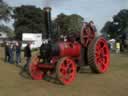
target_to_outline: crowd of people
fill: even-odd
[[[15,63],[18,64],[21,62],[21,44],[18,42],[14,43],[10,42],[12,43],[6,42],[5,45],[5,62],[7,62],[11,64]],[[15,62],[14,60],[15,58]]]
[[[119,54],[121,50],[121,44],[119,40],[112,39],[108,41],[110,50],[112,53],[116,53]]]
[[[13,43],[12,41],[11,43],[7,42],[5,44],[5,62],[11,64],[15,64],[19,65],[21,62],[21,43],[17,41],[18,42]],[[24,55],[26,58],[26,63],[23,68],[24,71],[27,71],[28,70],[28,66],[31,60],[31,55],[32,57],[31,52],[31,50],[30,45],[32,44],[28,43],[26,47],[24,49]]]

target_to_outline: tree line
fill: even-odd
[[[126,36],[124,35],[128,33],[128,9],[123,9],[121,10],[117,13],[117,14],[112,17],[112,21],[107,21],[105,25],[104,26],[101,31],[103,34],[107,35],[107,37],[112,38],[119,38],[121,35]]]
[[[45,28],[44,24],[45,24],[44,20],[44,16],[43,11],[41,8],[38,8],[34,6],[28,5],[23,5],[18,7],[12,8],[5,2],[2,0],[0,0],[0,31],[6,32],[7,33],[11,36],[15,36],[15,38],[20,39],[22,38],[22,33],[41,33],[45,34]],[[85,19],[81,16],[77,14],[65,15],[67,14],[61,13],[53,20],[52,21],[53,27],[52,25],[53,31],[53,35],[56,39],[61,34],[65,34],[76,33],[81,31],[82,23],[84,20]],[[122,10],[112,17],[113,19],[113,21],[107,21],[103,28],[102,27],[101,33],[105,35],[107,37],[112,38],[116,38],[125,33],[128,32],[128,10],[126,9],[124,9]],[[8,23],[10,19],[14,19],[14,22],[13,27],[14,25],[13,35],[11,35],[12,29],[2,23],[3,22],[4,22]]]
[[[14,9],[14,13],[13,17],[15,20],[14,25],[15,31],[17,38],[20,38],[21,40],[21,34],[24,33],[41,33],[45,34],[45,26],[43,10],[41,8],[37,8],[34,6],[27,6],[29,5],[25,6],[24,5],[19,7],[18,7]],[[62,13],[60,14],[59,14],[55,20],[52,20],[52,24],[53,26],[52,28],[54,32],[53,33],[54,36],[57,37],[56,35],[62,34],[66,32],[68,33],[75,32],[79,32],[81,28],[83,19],[84,18],[79,15],[75,14],[70,15],[66,15]]]
[[[35,7],[36,6],[28,5],[23,5],[18,7],[12,8],[5,2],[2,0],[0,0],[0,21],[3,22],[3,21],[7,23],[8,23],[10,19],[13,19],[14,21],[13,28],[14,26],[14,35],[16,39],[22,39],[22,33],[40,33],[45,34],[45,25],[44,18],[43,9]],[[52,21],[52,27],[53,31],[52,34],[54,38],[59,38],[57,37],[61,34],[66,34],[74,32],[79,32],[81,29],[83,20],[85,20],[81,16],[76,14],[68,15],[61,13],[53,20]],[[0,25],[0,31],[7,32],[5,33],[10,33],[12,31],[9,27],[4,25],[1,22]]]

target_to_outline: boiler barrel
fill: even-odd
[[[44,46],[41,46],[40,51],[41,57],[43,58],[47,57],[46,58],[50,57],[49,58],[53,56],[65,57],[66,56],[75,57],[79,57],[80,55],[81,50],[81,46],[80,43],[76,42],[75,43],[69,42],[57,42],[59,43],[49,44],[51,45],[48,44]]]
[[[59,43],[59,51],[60,49],[59,54],[61,57],[67,56],[76,57],[80,56],[81,49],[81,45],[80,44],[76,42],[77,43],[65,42],[61,42],[63,43]]]

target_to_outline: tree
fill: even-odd
[[[13,16],[15,20],[14,26],[16,35],[17,40],[18,39],[22,39],[22,33],[40,33],[45,32],[44,29],[45,31],[44,24],[44,18],[43,11],[39,8],[34,7],[36,6],[22,6],[15,8],[14,12],[14,16]]]
[[[62,13],[58,15],[54,22],[56,22],[59,27],[61,33],[59,34],[67,33],[65,34],[71,33],[75,33],[80,32],[82,25],[83,19],[84,21],[83,17],[79,16],[81,15],[74,14],[70,15],[66,15]]]
[[[3,20],[4,22],[8,22],[9,21],[11,17],[11,13],[12,9],[7,3],[2,0],[0,0],[0,32],[4,32],[7,33],[8,36],[11,37],[14,35],[12,29],[7,26],[4,24],[2,24]]]
[[[116,38],[120,35],[121,35],[127,31],[128,29],[128,10],[124,9],[122,10],[118,13],[118,14],[113,16],[113,21],[111,22],[109,21],[106,23],[101,31],[102,33],[106,33],[110,35],[110,38]]]
[[[114,24],[110,21],[108,21],[108,23],[107,21],[101,31],[101,32],[106,38],[110,38],[108,37],[112,38],[117,36],[117,32],[115,32],[113,25]]]
[[[5,21],[9,21],[11,13],[11,7],[9,7],[7,3],[2,0],[0,0],[0,21],[3,21],[1,20]]]
[[[2,32],[7,33],[8,37],[14,37],[15,35],[13,31],[10,27],[3,25],[1,25],[0,28],[0,32]]]

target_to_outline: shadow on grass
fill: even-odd
[[[16,65],[16,67],[20,69],[19,75],[23,78],[26,79],[31,79],[30,75],[28,71],[24,69],[24,66],[20,65]]]
[[[52,76],[47,75],[42,79],[48,82],[53,84],[62,86],[62,85],[58,79],[57,79],[56,75]]]
[[[81,67],[79,71],[77,72],[81,74],[87,74],[85,73],[89,74],[92,74],[92,72],[90,68],[91,67]]]
[[[41,79],[43,80],[54,84],[61,85],[59,81],[57,80],[56,75],[51,75],[51,76],[47,74],[46,74],[44,78]],[[20,76],[25,79],[32,80],[30,73],[29,74],[28,70],[24,70],[23,66],[19,65],[16,66],[21,70],[19,73]]]
[[[41,79],[43,80],[50,83],[57,85],[62,85],[57,79],[55,76],[51,76],[47,75],[43,78]],[[22,78],[30,80],[33,80],[30,75],[29,72],[22,70],[21,71],[19,74]]]
[[[48,75],[43,79],[46,81],[54,84],[57,85],[63,86],[63,85],[57,78],[55,74],[52,76],[48,76]],[[78,74],[85,74],[92,75],[90,74],[94,75],[89,67],[83,67],[82,69],[81,67],[77,73]]]
[[[22,69],[21,70],[19,73],[20,76],[25,79],[31,80],[32,79],[29,73],[29,72],[26,71]]]
[[[57,78],[56,73],[50,74],[49,76],[48,72],[43,79],[41,80],[43,80],[50,83],[61,86],[63,86],[63,85]],[[18,74],[25,79],[27,79],[32,80],[32,79],[28,71],[24,71],[22,66],[18,66],[21,70],[22,71]],[[90,75],[91,73],[93,75],[89,67],[85,68],[81,68],[79,71],[79,72],[76,73],[78,74],[86,74]]]

